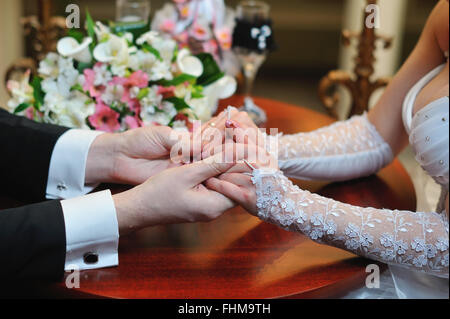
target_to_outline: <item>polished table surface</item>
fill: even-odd
[[[364,285],[366,274],[365,267],[372,262],[339,249],[317,244],[300,234],[288,232],[259,220],[238,207],[228,212],[213,222],[154,227],[120,239],[119,254],[120,266],[112,268],[85,271],[81,273],[80,289],[68,290],[63,283],[39,286],[43,294],[56,297],[119,298],[315,298],[338,297],[350,289]],[[415,210],[415,197],[412,182],[399,161],[395,160],[391,165],[381,171],[375,176],[342,183],[327,183],[295,181],[301,187],[350,204],[383,208]],[[267,99],[256,98],[256,102],[266,110],[269,118],[266,128],[278,128],[285,133],[293,133],[309,131],[333,123],[332,118],[307,109]],[[240,104],[241,98],[235,97],[222,102],[221,108],[229,104]]]

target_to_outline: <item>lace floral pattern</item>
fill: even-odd
[[[281,169],[287,176],[300,179],[322,180],[333,181],[346,180],[370,175],[375,173],[393,160],[393,154],[391,148],[383,139],[368,119],[366,114],[359,116],[355,116],[346,121],[337,122],[329,126],[307,133],[303,133],[273,137],[269,138],[269,143],[272,155],[277,155]],[[273,140],[278,141],[275,145]]]
[[[374,126],[368,121],[366,114],[359,116],[354,116],[350,119],[346,121],[340,121],[326,127],[307,133],[301,133],[282,136],[279,141],[279,160],[288,160],[294,158],[303,158],[323,156],[329,156],[358,153],[373,150],[387,146],[385,142],[376,130]]]
[[[359,255],[375,260],[390,264],[400,265],[408,268],[448,278],[449,268],[449,231],[448,222],[445,216],[435,213],[418,213],[403,211],[357,207],[342,203],[304,191],[296,186],[280,171],[274,171],[254,170],[252,181],[256,186],[258,215],[261,219],[277,225],[287,230],[303,233],[315,241],[345,249]]]

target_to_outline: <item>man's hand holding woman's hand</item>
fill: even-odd
[[[118,134],[102,134],[94,141],[88,155],[86,171],[86,183],[108,182],[140,185],[130,190],[113,196],[121,235],[146,227],[164,224],[213,220],[238,203],[251,212],[256,211],[256,197],[249,173],[251,173],[249,166],[260,168],[266,166],[278,169],[276,162],[265,150],[256,144],[257,138],[244,136],[246,131],[240,130],[234,131],[231,140],[224,129],[243,128],[253,128],[255,133],[258,129],[245,113],[233,109],[229,112],[225,112],[205,125],[202,130],[214,129],[220,133],[220,143],[202,140],[198,149],[192,146],[189,155],[198,162],[185,165],[177,161],[173,162],[170,157],[171,149],[180,143],[180,135],[167,127],[158,127],[142,128]],[[186,140],[194,139],[196,132]]]

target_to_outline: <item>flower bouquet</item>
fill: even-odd
[[[195,53],[205,52],[212,54],[218,63],[231,75],[235,75],[240,71],[238,62],[232,51],[232,33],[235,26],[235,15],[233,11],[225,6],[224,0],[172,0],[173,3],[166,3],[162,9],[157,11],[151,25],[152,30],[160,32],[160,33],[177,41],[181,47],[188,48]]]
[[[230,97],[236,91],[236,83],[234,79],[224,75],[211,55],[205,53],[193,56],[187,48],[180,48],[174,40],[161,37],[157,32],[150,31],[135,38],[131,33],[115,31],[113,27],[108,27],[99,22],[95,23],[87,13],[87,35],[73,30],[58,42],[57,53],[50,53],[40,63],[37,75],[30,81],[30,72],[26,73],[21,81],[11,81],[7,84],[12,98],[8,102],[9,111],[37,121],[75,128],[92,129],[110,132],[116,132],[148,125],[167,125],[179,130],[190,130],[193,120],[208,120],[214,111],[219,99]]]

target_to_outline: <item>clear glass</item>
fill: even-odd
[[[257,125],[262,124],[267,121],[266,113],[254,103],[252,96],[253,88],[257,73],[267,57],[267,51],[265,50],[261,52],[242,47],[238,47],[234,49],[237,57],[242,67],[245,80],[245,96],[244,105],[241,109],[249,113]],[[241,20],[250,24],[253,24],[270,19],[270,7],[267,3],[260,1],[250,1],[246,0],[241,2],[238,6],[236,12],[236,17]]]
[[[143,23],[147,24],[150,14],[151,6],[149,0],[116,0],[116,21],[124,23]]]

